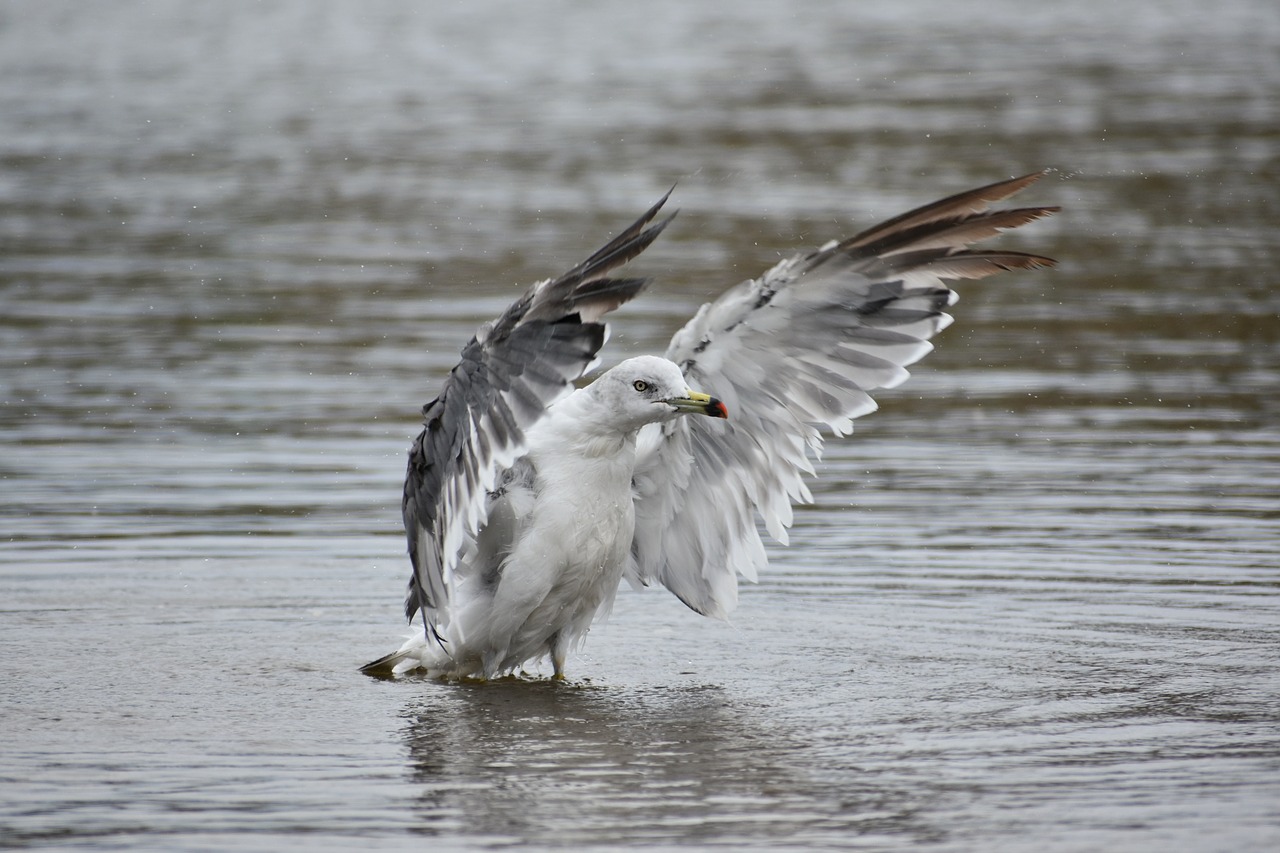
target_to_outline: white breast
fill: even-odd
[[[629,554],[635,526],[631,480],[634,468],[634,441],[630,438],[565,442],[562,432],[558,441],[542,443],[532,439],[530,456],[537,470],[538,494],[529,522],[512,551],[490,605],[483,642],[486,665],[501,669],[542,654],[557,635],[571,643],[585,634],[598,612],[612,604]],[[475,648],[478,637],[472,636],[467,644]]]

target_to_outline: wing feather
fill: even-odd
[[[783,261],[756,280],[743,282],[707,305],[673,337],[666,355],[683,368],[691,386],[716,394],[730,408],[728,422],[689,417],[643,431],[638,451],[632,582],[663,584],[695,611],[723,618],[737,605],[737,573],[753,580],[768,560],[756,526],[757,514],[772,537],[785,544],[794,503],[812,500],[803,478],[823,449],[820,425],[840,436],[852,431],[852,420],[877,408],[869,392],[898,385],[908,377],[907,367],[931,351],[930,339],[952,322],[945,310],[957,300],[949,281],[981,278],[1006,270],[1027,270],[1054,265],[1049,258],[1008,251],[974,251],[967,246],[1051,214],[1057,207],[991,210],[992,205],[1026,188],[1043,174],[1037,173],[961,193],[898,216],[846,240]]]
[[[525,453],[525,435],[551,404],[572,391],[574,381],[591,367],[608,334],[601,318],[639,293],[647,282],[640,278],[609,278],[609,272],[643,252],[671,220],[652,222],[668,197],[664,197],[621,233],[563,276],[535,284],[499,317],[479,329],[444,382],[439,396],[423,407],[424,426],[410,447],[402,506],[412,570],[404,607],[409,620],[421,612],[427,634],[436,636],[447,621],[450,590],[463,548],[475,545],[476,535],[487,519],[490,494],[501,476]]]

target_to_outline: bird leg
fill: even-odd
[[[567,656],[569,643],[563,631],[558,631],[550,638],[549,647],[554,669],[554,680],[561,681],[565,680],[565,664]]]

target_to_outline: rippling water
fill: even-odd
[[[650,3],[646,4],[194,4],[17,2],[0,5],[0,711],[0,846],[255,849],[690,846],[976,850],[1265,850],[1280,846],[1280,305],[1274,284],[1280,187],[1280,21],[1269,3],[1166,4],[1146,10],[1104,2],[945,4]],[[626,592],[571,665],[572,683],[374,683],[355,669],[395,644],[406,564],[398,520],[399,479],[417,414],[468,335],[530,282],[568,267],[676,182],[680,218],[634,268],[658,281],[615,322],[613,356],[658,349],[701,301],[800,246],[812,246],[939,195],[1046,166],[1058,169],[1027,196],[1065,212],[1007,241],[1060,258],[1060,268],[969,285],[937,350],[847,441],[830,444],[814,497],[760,585],[746,587],[732,626],[700,619],[663,592]]]

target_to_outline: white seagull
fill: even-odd
[[[564,678],[566,656],[611,607],[622,578],[640,586],[659,582],[696,612],[724,619],[737,603],[737,574],[754,581],[767,562],[756,515],[773,538],[786,545],[793,503],[813,500],[804,482],[822,448],[821,425],[840,437],[852,431],[852,420],[877,408],[867,392],[903,383],[909,366],[933,349],[928,340],[953,321],[944,311],[958,299],[948,282],[1053,265],[1049,258],[1019,252],[970,250],[969,245],[1052,214],[1057,207],[991,208],[1041,177],[1035,173],[955,195],[896,217],[850,238],[786,260],[707,304],[673,337],[663,357],[643,356],[624,361],[577,391],[608,335],[603,317],[641,292],[647,280],[608,275],[641,253],[672,220],[653,222],[666,196],[609,243],[562,276],[535,284],[497,319],[483,325],[465,348],[437,398],[423,408],[425,426],[410,449],[402,507],[412,569],[404,611],[424,625],[397,651],[361,669],[382,678],[419,670],[433,676],[494,678],[550,656],[556,678]]]

